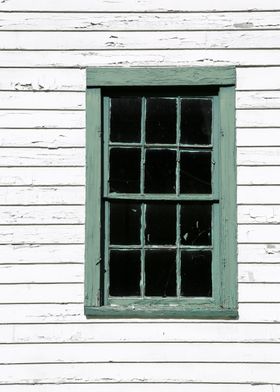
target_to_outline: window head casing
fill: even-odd
[[[187,67],[183,68],[89,68],[87,74],[87,108],[86,247],[85,284],[85,315],[99,317],[198,318],[232,318],[237,316],[236,253],[236,184],[235,153],[235,67]]]

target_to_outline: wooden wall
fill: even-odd
[[[280,0],[191,0],[1,0],[0,6],[0,271],[0,391],[7,392],[230,392],[280,392],[280,78]],[[87,320],[83,314],[85,115],[85,66],[237,65],[237,87],[236,104],[238,163],[239,321],[170,320],[125,320],[117,321]]]

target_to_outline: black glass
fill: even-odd
[[[175,182],[176,184],[176,151],[172,150],[165,149],[163,150],[149,149],[146,151],[145,174],[145,193],[175,193],[176,187]]]
[[[125,201],[115,201],[110,203],[110,243],[117,245],[135,245],[140,244],[140,230],[141,212],[141,208],[140,204],[133,203]]]
[[[176,143],[176,100],[169,98],[147,98],[146,109],[146,143]]]
[[[110,152],[110,179],[109,177],[110,190],[111,192],[138,193],[140,190],[140,168],[141,152],[140,148],[112,148]]]
[[[145,237],[145,241],[147,245],[170,245],[175,244],[176,240],[176,204],[156,203],[150,203],[146,205],[146,220]]]
[[[212,207],[210,204],[196,203],[191,203],[187,204],[183,204],[181,207],[181,245],[211,245],[211,213]]]
[[[211,152],[181,152],[180,169],[180,193],[188,193],[192,194],[197,193],[211,193]]]

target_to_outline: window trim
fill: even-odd
[[[237,261],[236,250],[237,246],[236,223],[236,168],[235,127],[235,67],[193,67],[165,68],[161,67],[143,68],[87,68],[86,130],[86,209],[85,262],[85,315],[90,316],[100,317],[135,318],[143,317],[151,318],[237,318]],[[220,110],[218,122],[220,131],[219,144],[221,165],[219,174],[220,204],[220,229],[223,233],[220,249],[220,294],[219,304],[209,303],[195,305],[185,304],[174,306],[164,305],[162,300],[158,305],[145,304],[145,300],[139,299],[139,304],[114,306],[103,306],[101,295],[103,291],[101,276],[101,223],[102,219],[100,215],[101,205],[102,157],[101,133],[102,117],[101,108],[102,103],[101,88],[111,86],[213,86],[219,89],[218,98]]]

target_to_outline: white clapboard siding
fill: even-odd
[[[115,323],[100,320],[96,323],[50,324],[36,324],[32,325],[32,336],[30,333],[30,324],[4,325],[0,325],[0,343],[55,343],[112,342],[189,342],[241,342],[264,343],[280,343],[279,330],[279,325],[274,323],[260,324],[242,323],[244,324],[214,322],[205,324],[201,322],[186,322],[167,323],[163,321],[159,322],[132,321],[128,320]]]
[[[240,146],[247,147],[252,146],[250,147],[257,146],[280,146],[280,128],[241,128],[237,129],[236,142],[238,147]]]
[[[62,166],[62,167],[69,166],[85,166],[85,148],[54,148],[56,149],[50,148],[1,148],[0,162],[0,166],[4,167],[6,166],[10,167],[15,166]]]
[[[275,166],[251,166],[249,167],[243,166],[238,168],[237,173],[237,183],[241,185],[272,185],[276,184],[279,185],[280,183],[279,171],[279,167]],[[263,187],[263,192],[267,192],[267,188]],[[255,196],[261,198],[264,197],[260,194]],[[270,203],[274,203],[271,200]],[[274,189],[277,191],[277,188]],[[274,202],[277,204],[277,201]],[[273,197],[273,195],[270,196]]]
[[[85,219],[84,220],[85,210],[84,206],[54,206],[11,206],[8,208],[4,206],[0,206],[0,225],[27,224],[80,224],[84,223]]]
[[[28,68],[24,69],[14,68],[0,68],[0,90],[21,91],[54,91],[58,90],[65,91],[84,91],[86,86],[85,75],[85,70],[77,68],[78,69],[36,69]]]
[[[0,32],[0,50],[35,50],[94,50],[115,49],[188,49],[223,48],[226,46],[231,49],[248,48],[269,48],[276,49],[280,48],[280,31],[261,30],[263,31],[223,31],[223,35],[218,31],[200,31],[184,32],[180,31],[172,32],[160,32],[156,31],[142,32],[124,32],[120,31],[116,32],[112,31],[108,32],[46,32],[20,32]]]
[[[0,134],[0,143],[1,147],[47,147],[51,148],[68,147],[85,147],[85,130],[81,129],[35,129],[24,129],[24,131],[21,129],[1,129]]]
[[[273,362],[280,363],[280,351],[278,345],[271,343],[257,344],[239,343],[235,344],[229,343],[180,343],[163,344],[159,343],[106,343],[100,344],[96,343],[58,344],[34,344],[30,347],[24,344],[6,345],[0,345],[1,356],[0,360],[0,364],[14,364],[45,363],[72,363],[129,362],[135,363],[140,362],[154,362],[158,363],[167,362],[230,362],[234,363],[237,362],[252,363],[264,362],[268,363]]]
[[[0,205],[34,205],[57,204],[63,205],[64,204],[84,204],[85,200],[85,191],[84,187],[72,186],[56,187],[58,186],[48,187],[15,187],[17,188],[6,186],[8,187],[0,187]]]
[[[280,147],[239,147],[237,151],[237,164],[244,166],[248,165],[251,166],[261,166],[265,165],[270,166],[274,165],[275,166],[280,166]]]
[[[239,206],[238,211],[238,223],[276,223],[280,223],[280,205],[262,206],[252,206]]]
[[[237,127],[265,127],[263,126],[272,127],[278,127],[280,118],[280,110],[278,109],[267,110],[261,109],[263,110],[241,110],[237,111],[236,116],[236,123]]]
[[[200,11],[208,12],[219,11],[237,11],[248,10],[252,11],[275,10],[280,10],[278,0],[267,0],[264,4],[262,0],[247,0],[245,4],[242,0],[230,0],[225,3],[218,0],[212,0],[210,4],[208,0],[199,0],[190,3],[186,9],[185,3],[180,0],[173,0],[171,3],[170,0],[154,0],[151,2],[148,0],[140,0],[133,4],[133,9],[131,6],[131,1],[127,0],[115,0],[108,2],[101,0],[97,0],[93,2],[90,0],[84,0],[80,3],[75,0],[61,0],[57,2],[54,0],[37,0],[35,4],[33,0],[10,0],[0,4],[0,11],[45,11],[81,11],[85,12],[89,11],[118,12],[129,12],[133,11],[146,12],[166,12],[179,11],[183,12]]]
[[[99,320],[95,318],[85,318],[83,304],[53,304],[48,304],[0,304],[1,317],[0,324],[9,324],[13,323],[17,324],[60,323],[80,323],[84,324],[89,323],[95,326],[99,323],[105,322],[114,325],[115,321],[111,319],[103,320]],[[247,322],[254,323],[273,323],[280,322],[280,303],[239,303],[238,311],[239,316],[238,320],[215,320],[215,323],[227,324],[232,323],[237,324]],[[192,324],[195,320],[189,319],[184,320],[172,320],[172,324],[176,327],[178,323]],[[213,323],[213,320],[201,319],[194,322],[203,324],[208,323]],[[126,319],[120,319],[117,323],[127,323]],[[154,323],[162,324],[163,320],[153,320]],[[144,321],[139,319],[132,321],[141,323]]]
[[[60,244],[69,243],[75,243],[79,244],[84,242],[84,225],[42,225],[38,226],[30,225],[15,225],[13,226],[2,226],[0,233],[0,243],[3,244],[16,243],[14,244],[29,243],[62,243]]]
[[[201,12],[197,13],[138,13],[63,13],[26,13],[22,12],[18,13],[14,12],[9,14],[4,12],[0,12],[0,31],[11,30],[17,31],[32,30],[39,31],[43,30],[66,31],[88,31],[117,30],[133,31],[170,30],[180,31],[181,30],[227,30],[274,29],[280,28],[279,17],[279,12],[269,12],[255,13],[243,12],[233,13],[229,12],[225,13],[205,13]]]
[[[5,264],[0,265],[0,283],[65,283],[70,282],[79,283],[83,283],[84,277],[83,264],[70,264],[66,266],[65,264],[40,264],[36,265],[32,264],[21,265]],[[241,282],[248,282],[265,283],[269,282],[274,283],[280,283],[280,264],[254,264],[251,263],[247,264],[240,264],[238,269],[239,271],[239,276],[238,280]],[[57,234],[59,236],[59,230]]]
[[[238,241],[241,243],[261,243],[259,242],[275,243],[280,242],[280,225],[267,225],[259,224],[257,225],[239,225],[238,230]]]
[[[254,91],[250,92],[244,91],[239,91],[236,95],[236,107],[240,109],[280,109],[280,91]]]
[[[237,203],[240,204],[279,204],[280,196],[280,191],[279,186],[255,186],[239,186],[237,189]]]
[[[79,283],[72,283],[64,284],[60,283],[54,284],[45,284],[8,284],[0,286],[0,303],[83,303],[84,297],[84,285]],[[280,302],[280,284],[274,283],[240,283],[238,287],[239,301],[241,302],[260,302],[267,303]]]
[[[242,263],[280,263],[280,245],[276,244],[238,244],[238,261]]]
[[[46,383],[85,382],[116,382],[136,382],[141,383],[149,381],[152,382],[184,382],[219,382],[280,383],[279,364],[250,364],[202,363],[198,364],[194,363],[162,363],[152,367],[151,364],[139,363],[135,364],[131,363],[122,364],[114,363],[103,364],[97,363],[95,364],[60,364],[14,365],[0,365],[0,371],[3,375],[0,382],[3,384],[12,382],[23,383]]]
[[[85,128],[85,115],[84,111],[74,111],[40,110],[0,110],[0,128],[35,128]]]
[[[2,67],[12,67],[16,63],[18,67],[69,67],[73,68],[95,66],[174,66],[201,66],[205,65],[222,66],[228,65],[245,66],[280,66],[280,53],[278,50],[252,49],[245,50],[237,49],[224,50],[218,49],[184,50],[156,49],[150,50],[118,50],[85,50],[81,51],[77,50],[72,51],[68,50],[61,51],[57,50],[47,50],[22,51],[14,50],[0,51],[0,63]]]
[[[29,92],[22,91],[10,92],[4,91],[0,92],[0,105],[1,109],[34,109],[77,110],[83,110],[85,107],[85,92],[50,92],[42,91],[38,92],[28,91]]]
[[[27,171],[25,167],[15,167],[1,168],[0,166],[0,170],[1,186],[21,186],[56,185],[80,185],[84,186],[85,182],[85,169],[82,167],[33,167],[29,167]],[[0,189],[0,194],[4,195],[6,189]],[[46,198],[46,202],[49,200]]]
[[[84,263],[84,245],[78,244],[53,244],[49,245],[43,244],[21,244],[17,245],[10,244],[6,245],[0,245],[0,263],[3,264],[16,263],[14,264],[27,263]],[[74,206],[70,207],[74,210]],[[63,206],[64,209],[68,207]],[[34,206],[31,208],[35,208]]]
[[[223,392],[227,389],[227,392],[280,392],[280,386],[275,384],[260,384],[240,383],[236,384],[230,383],[206,383],[202,384],[198,383],[187,383],[187,392]],[[81,392],[92,392],[92,384],[77,383],[73,384],[68,383],[64,384],[39,384],[32,384],[14,385],[16,384],[5,385],[5,392],[76,392],[77,388]],[[127,391],[142,392],[146,392],[150,389],[154,392],[170,392],[171,389],[174,392],[186,392],[186,384],[163,383],[152,383],[146,382],[144,383],[126,383],[125,386]],[[94,392],[124,392],[124,384],[120,383],[99,383],[94,385]]]
[[[260,67],[258,68],[237,68],[236,73],[237,71],[237,75],[236,86],[237,90],[276,90],[280,88],[280,67],[272,67],[268,69],[267,67]],[[267,58],[267,65],[269,65],[272,58]],[[266,76],[269,74],[269,77]]]

